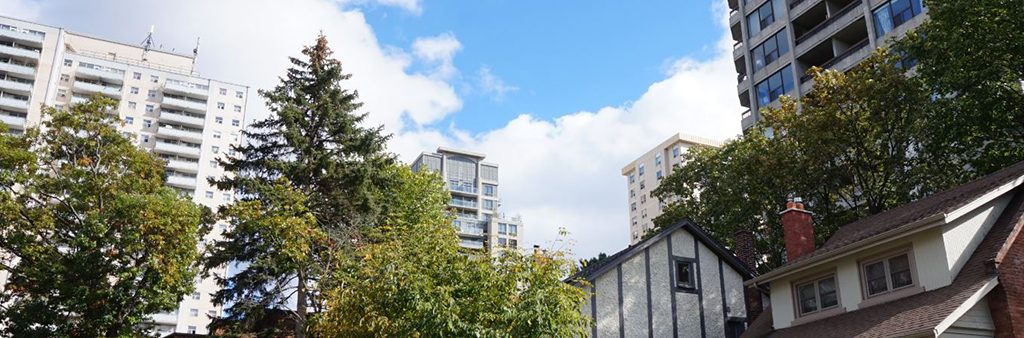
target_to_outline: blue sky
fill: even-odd
[[[568,231],[573,256],[590,257],[600,252],[613,253],[626,247],[629,241],[628,196],[621,168],[677,132],[723,140],[740,133],[740,113],[730,39],[727,34],[725,0],[643,1],[577,1],[307,0],[178,0],[174,1],[68,0],[0,0],[0,14],[60,27],[129,44],[140,43],[152,24],[156,27],[155,38],[164,50],[191,51],[198,36],[202,41],[197,67],[204,77],[247,85],[255,89],[271,88],[289,65],[288,56],[295,56],[321,32],[327,35],[335,55],[354,77],[342,85],[358,90],[371,126],[382,125],[393,136],[388,148],[409,163],[420,153],[443,145],[487,154],[487,161],[500,164],[501,212],[524,217],[523,246],[563,247],[555,242],[561,228]],[[246,105],[246,122],[263,119],[270,113],[254,95]]]
[[[480,132],[499,127],[517,115],[526,112],[542,118],[551,118],[576,110],[592,110],[633,100],[643,93],[649,85],[662,78],[670,62],[682,55],[700,58],[712,58],[711,45],[720,37],[709,0],[619,2],[615,1],[522,1],[489,0],[485,1],[449,1],[425,2],[419,15],[395,7],[371,6],[365,9],[366,17],[382,43],[397,46],[409,46],[419,36],[452,33],[464,46],[453,62],[464,73],[453,82],[464,101],[463,109],[447,117],[441,124],[453,123],[466,130]],[[501,102],[472,88],[481,67],[487,67],[507,84],[519,89],[508,93]],[[421,70],[429,66],[418,62],[412,69]]]

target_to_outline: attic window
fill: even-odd
[[[675,258],[675,265],[674,274],[675,280],[675,284],[677,291],[691,291],[696,290],[696,272],[695,274],[696,266],[695,261],[687,259]]]
[[[796,286],[797,306],[800,316],[814,313],[835,307],[839,305],[838,294],[834,275],[828,275],[828,276],[805,283]]]
[[[912,261],[908,252],[900,252],[877,260],[869,261],[862,265],[862,272],[866,293],[870,297],[909,287],[914,285],[914,275],[912,272]]]

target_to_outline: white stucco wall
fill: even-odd
[[[648,337],[647,302],[647,284],[645,262],[645,256],[642,252],[628,259],[622,264],[623,294],[623,305],[624,331],[625,337]]]
[[[723,300],[721,292],[722,287],[719,272],[719,257],[711,250],[701,243],[698,247],[700,252],[700,258],[701,283],[703,300],[705,331],[708,337],[716,337],[724,334],[724,317]]]
[[[1008,193],[998,198],[943,226],[943,237],[950,276],[956,276],[962,268],[972,253],[977,247],[994,224],[1012,196]]]
[[[615,270],[611,269],[596,279],[597,317],[597,329],[598,337],[619,337],[618,294],[618,277]]]
[[[728,264],[723,264],[723,274],[725,282],[725,289],[726,305],[728,308],[728,316],[733,317],[746,318],[745,297],[743,290],[743,279],[740,273],[735,270]]]

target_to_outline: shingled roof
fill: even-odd
[[[741,337],[889,337],[919,334],[932,334],[935,328],[969,298],[996,278],[986,272],[986,262],[995,257],[1012,234],[1019,232],[1024,223],[1024,188],[1017,187],[1007,207],[950,285],[893,301],[853,311],[816,321],[779,330],[772,330],[772,316],[770,310],[760,315]],[[846,226],[862,226],[870,229],[850,229],[839,240],[830,240],[829,244],[852,243],[857,238],[866,238],[875,233],[900,226],[939,212],[947,212],[962,206],[995,187],[1021,176],[1024,165],[1018,164],[994,174],[951,190],[935,195],[933,200],[917,205],[908,204],[906,208],[893,209],[897,212],[885,217],[887,213],[879,214],[880,218],[866,222],[856,222]],[[900,225],[881,226],[888,221]]]

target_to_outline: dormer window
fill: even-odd
[[[909,287],[915,285],[914,276],[911,269],[912,261],[907,250],[899,253],[892,254],[879,259],[868,261],[862,265],[862,273],[865,290],[868,297],[876,296]]]
[[[800,316],[816,313],[839,306],[838,294],[834,274],[815,279],[811,281],[796,286],[797,306]]]

